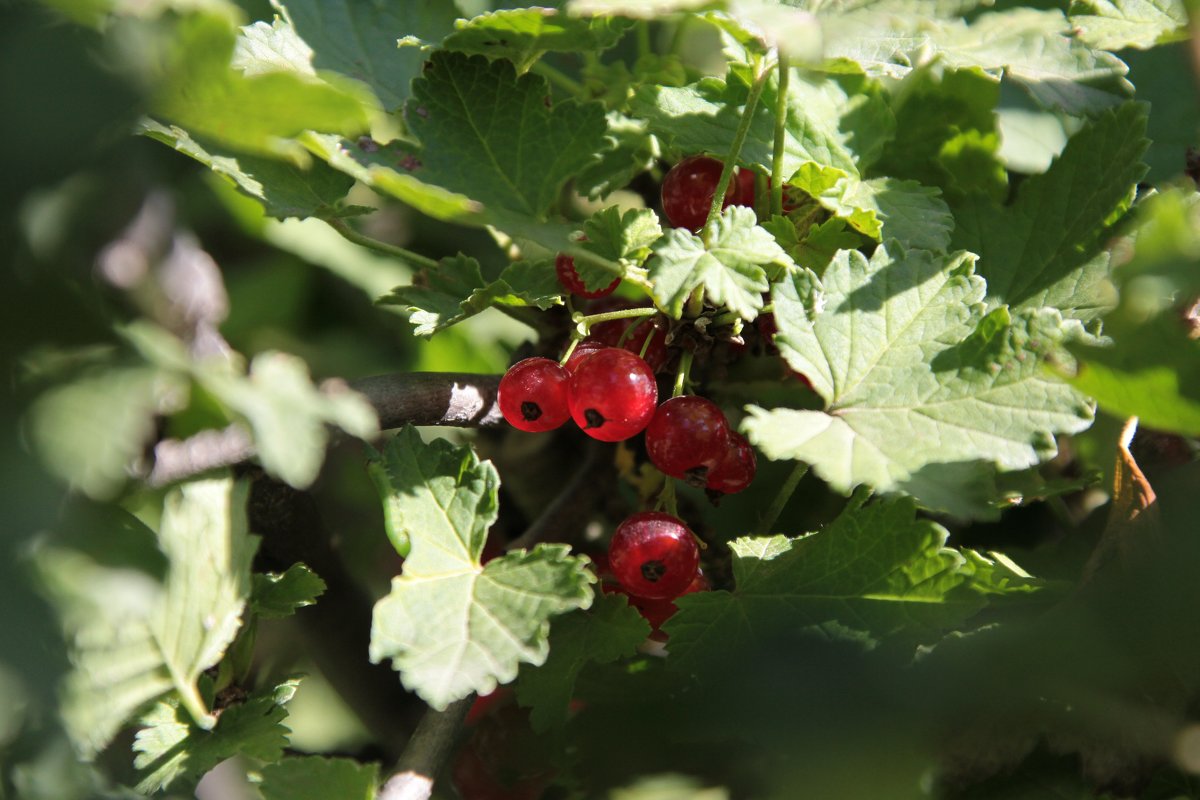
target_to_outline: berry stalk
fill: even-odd
[[[783,215],[783,162],[788,102],[788,86],[790,70],[788,56],[783,52],[777,50],[778,94],[775,112],[775,124],[773,157],[772,162],[770,209],[772,215]]]
[[[731,147],[723,162],[723,168],[715,191],[705,227],[713,222],[721,213],[724,198],[733,176],[733,170],[748,133],[759,100],[762,94],[771,71],[762,64],[761,60],[756,64],[757,70],[756,79],[750,90],[742,116]]]

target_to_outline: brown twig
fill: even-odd
[[[501,376],[463,373],[400,373],[349,381],[349,387],[363,395],[376,411],[383,431],[409,424],[426,426],[484,427],[498,424],[502,419],[497,404],[497,390]],[[256,453],[251,433],[239,422],[222,429],[204,431],[184,439],[163,439],[154,446],[152,467],[144,471],[144,480],[150,487],[161,487],[212,470],[231,466],[250,460]]]
[[[428,708],[407,744],[392,775],[378,792],[377,800],[428,800],[432,795],[434,780],[446,761],[461,726],[474,700],[474,694],[450,704],[443,712]]]

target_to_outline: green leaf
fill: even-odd
[[[825,411],[749,408],[750,416],[742,425],[750,439],[770,458],[804,460],[837,491],[847,492],[863,483],[884,491],[905,490],[932,506],[964,515],[986,514],[964,489],[986,476],[982,461],[1009,471],[1031,466],[1055,453],[1053,434],[1076,432],[1090,424],[1092,410],[1072,388],[1043,374],[1040,363],[1060,337],[1061,320],[1052,313],[1012,318],[1005,308],[984,316],[984,282],[974,274],[971,255],[936,256],[922,251],[902,251],[893,244],[879,247],[870,261],[856,251],[840,251],[819,281],[807,272],[775,285],[772,294],[779,331],[775,341],[790,366],[807,377],[827,405]]]
[[[930,67],[910,75],[905,82],[905,91],[895,98],[896,138],[888,144],[875,169],[881,173],[941,188],[944,195],[959,197],[965,194],[980,193],[1002,202],[1007,193],[1007,174],[1000,160],[996,110],[1000,99],[1000,84],[975,70],[946,70]]]
[[[442,43],[443,48],[468,54],[507,59],[515,65],[518,74],[524,74],[545,52],[592,53],[612,48],[633,25],[630,20],[610,16],[587,18],[569,16],[549,8],[523,8],[486,13],[469,20],[457,20],[454,31]]]
[[[580,193],[592,199],[606,197],[616,190],[624,188],[636,177],[654,166],[661,154],[657,138],[650,133],[645,123],[611,110],[607,115],[606,147],[599,152],[599,158],[583,168],[575,177],[574,188]]]
[[[1147,110],[1140,104],[1127,104],[1103,114],[1070,139],[1066,147],[1047,172],[1024,180],[1012,205],[1004,207],[978,197],[964,202],[956,210],[957,227],[953,244],[979,254],[978,272],[987,280],[989,301],[994,305],[1005,303],[1015,310],[1032,310],[1051,305],[1071,317],[1088,320],[1112,305],[1104,279],[1109,271],[1104,232],[1113,217],[1123,210],[1146,167],[1139,160],[1146,147],[1145,131]]]
[[[259,458],[267,472],[297,488],[306,488],[315,480],[323,460],[329,436],[327,425],[335,425],[357,438],[369,439],[379,431],[375,410],[364,398],[343,386],[332,386],[321,389],[313,386],[307,366],[300,358],[284,353],[268,351],[256,356],[250,366],[249,375],[245,377],[228,370],[222,365],[199,365],[196,374],[197,380],[216,397],[248,422],[254,436]]]
[[[412,85],[412,98],[406,106],[406,118],[411,130],[423,146],[414,154],[421,164],[412,171],[422,180],[482,202],[485,212],[507,211],[528,217],[543,217],[556,202],[565,182],[591,162],[604,145],[605,119],[600,104],[569,101],[550,105],[546,80],[532,74],[517,76],[511,63],[438,51]]]
[[[877,83],[860,75],[823,76],[794,69],[789,81],[787,119],[785,125],[783,173],[789,177],[808,162],[854,176],[881,153],[884,142],[893,135],[895,122]],[[651,132],[670,144],[675,152],[686,154],[705,152],[722,158],[728,153],[741,120],[750,88],[736,71],[725,81],[712,77],[684,87],[642,86],[632,101],[633,114],[648,120]],[[772,77],[764,90],[739,155],[739,163],[756,166],[769,173],[772,166],[778,84]]]
[[[1097,400],[1106,411],[1122,416],[1138,416],[1144,425],[1188,435],[1200,435],[1200,343],[1186,321],[1184,311],[1200,294],[1200,195],[1173,190],[1150,198],[1139,206],[1131,259],[1114,272],[1120,298],[1119,304],[1104,319],[1105,342],[1078,341],[1070,348],[1082,361],[1071,383]]]
[[[675,11],[689,10],[711,4],[712,0],[569,0],[568,5],[571,13],[583,15],[621,15],[636,18],[654,19]]]
[[[270,573],[254,574],[251,602],[252,611],[258,618],[282,618],[294,614],[297,609],[314,604],[319,596],[324,593],[326,586],[324,581],[304,564],[295,563],[282,574]]]
[[[401,575],[393,580],[390,593],[375,605],[370,652],[373,662],[391,659],[404,684],[438,710],[473,692],[484,694],[516,677],[519,663],[543,664],[548,654],[549,617],[591,605],[593,577],[584,560],[570,556],[566,545],[539,545],[530,552],[513,552],[482,565],[480,559],[489,527],[496,518],[498,477],[490,462],[481,462],[469,447],[456,447],[441,439],[425,443],[410,425],[387,443],[394,491],[403,498],[397,511],[411,547]]]
[[[283,142],[309,129],[352,136],[366,130],[368,122],[367,104],[353,85],[330,83],[334,75],[324,80],[292,70],[246,75],[231,66],[236,37],[232,26],[224,19],[194,15],[182,18],[177,24],[175,46],[166,66],[164,79],[151,105],[155,116],[161,116],[191,132],[246,152],[269,154],[297,151]]]
[[[235,756],[243,756],[264,761],[278,761],[287,745],[290,731],[283,723],[287,713],[284,706],[293,698],[299,679],[291,679],[268,691],[257,693],[222,710],[215,727],[210,730],[199,728],[175,700],[162,700],[139,720],[143,727],[136,734],[133,747],[136,754],[134,765],[138,772],[138,791],[148,794],[158,792],[185,778],[196,779],[226,759]]]
[[[920,640],[930,638],[962,624],[987,605],[989,595],[1034,592],[1039,584],[977,554],[946,547],[947,531],[935,522],[916,517],[917,503],[906,497],[860,505],[855,503],[819,532],[796,538],[781,536],[739,538],[731,543],[736,590],[696,593],[677,600],[679,611],[664,624],[670,643],[669,667],[686,671],[716,670],[736,656],[769,647],[774,636],[793,633],[802,627],[834,622],[880,637],[899,634]]]
[[[198,677],[218,662],[238,631],[251,584],[250,563],[258,542],[247,533],[245,510],[247,487],[224,478],[188,483],[168,493],[157,539],[168,566],[161,582],[147,572],[145,559],[113,563],[107,554],[48,543],[36,553],[35,564],[64,622],[74,666],[64,685],[63,712],[66,729],[85,757],[95,756],[136,712],[173,690],[198,726],[212,729],[216,721],[199,695]],[[125,522],[102,532],[122,552],[145,551],[146,528]]]
[[[417,48],[397,46],[397,39],[410,35],[427,42],[438,42],[451,31],[458,15],[453,5],[442,0],[406,0],[402,3],[379,3],[362,0],[287,0],[286,10],[299,35],[313,50],[313,63],[316,68],[335,72],[366,84],[388,112],[398,111],[408,99],[411,82],[420,74],[423,56]]]
[[[1096,49],[1114,51],[1128,48],[1147,49],[1159,44],[1186,39],[1187,15],[1183,3],[1178,0],[1080,0],[1072,4],[1069,20],[1083,41]]]
[[[650,253],[650,249],[663,233],[657,215],[649,209],[629,209],[623,212],[616,206],[609,206],[593,215],[584,225],[585,240],[580,243],[582,247],[593,252],[612,263],[617,263],[627,268],[640,266]],[[614,276],[611,272],[581,259],[575,263],[576,270],[589,290],[601,289],[611,283]]]
[[[312,65],[313,51],[299,36],[292,25],[279,17],[270,22],[260,21],[242,27],[236,42],[231,64],[234,69],[248,76],[277,72],[291,71],[310,76],[317,75]]]
[[[853,62],[869,75],[903,78],[917,65],[937,59],[953,69],[977,69],[998,81],[1001,77],[1022,87],[1040,106],[1078,115],[1094,113],[1117,104],[1133,92],[1124,77],[1127,67],[1112,54],[1093,50],[1072,35],[1072,26],[1061,12],[1021,8],[981,14],[969,24],[961,18],[930,19],[919,15],[867,9],[854,13],[824,17],[826,58]]]
[[[373,800],[377,789],[379,766],[374,763],[363,764],[347,758],[328,758],[314,755],[289,757],[264,766],[259,771],[261,778],[259,789],[265,800]]]
[[[950,243],[954,220],[938,189],[919,185],[915,182],[890,178],[878,178],[864,181],[852,176],[840,175],[834,170],[823,170],[813,163],[802,167],[791,180],[792,184],[810,194],[824,207],[859,231],[877,240],[894,239],[907,246],[926,250],[945,250]]]
[[[418,336],[429,336],[496,305],[529,306],[545,309],[557,304],[562,292],[550,260],[514,262],[506,267],[496,280],[489,282],[483,277],[482,270],[476,259],[461,254],[442,259],[436,268],[419,270],[411,286],[398,287],[378,301],[382,304],[403,306],[409,314],[409,320]]]
[[[260,202],[267,215],[281,220],[292,217],[330,216],[354,184],[353,178],[336,170],[321,162],[316,162],[304,170],[291,162],[243,154],[202,144],[178,126],[168,126],[146,119],[140,125],[140,133],[165,144],[205,165],[229,181],[242,193]]]
[[[675,318],[681,317],[686,300],[696,288],[703,288],[705,296],[716,306],[725,306],[747,320],[754,320],[763,304],[762,295],[769,288],[767,267],[776,275],[792,266],[790,259],[771,234],[757,225],[755,213],[750,209],[731,205],[701,232],[703,239],[684,229],[672,229],[655,244],[648,267],[656,303]]]
[[[178,409],[187,398],[187,384],[179,375],[147,366],[114,366],[96,370],[43,392],[31,405],[25,423],[29,440],[47,468],[70,485],[92,498],[109,499],[116,495],[128,482],[130,466],[141,458],[157,433],[156,416]]]
[[[535,730],[543,731],[565,724],[576,681],[581,670],[590,662],[607,663],[633,654],[650,633],[649,625],[623,595],[601,594],[589,610],[572,612],[555,621],[550,631],[550,654],[545,663],[537,667],[522,666],[517,687],[517,697],[520,704],[531,709],[530,720]]]
[[[793,58],[795,63],[817,63],[823,56],[821,25],[817,17],[805,10],[769,0],[738,0],[729,4],[727,12],[705,12],[701,17],[716,25],[743,47],[759,54],[768,54],[771,48],[776,48]]]

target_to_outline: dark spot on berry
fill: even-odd
[[[584,411],[584,416],[587,422],[585,430],[599,428],[603,426],[606,421],[603,415],[595,409],[589,408]]]
[[[542,416],[542,411],[540,407],[537,403],[530,401],[525,401],[521,403],[521,413],[525,420],[530,422],[535,421]]]
[[[422,166],[422,162],[410,153],[398,162],[399,166],[409,172],[416,170]]]
[[[701,489],[705,488],[709,470],[708,466],[702,465],[684,471],[684,480],[690,486]]]
[[[423,118],[429,118],[429,112],[427,108],[423,106],[416,106],[415,113],[419,116]]]
[[[362,152],[371,153],[376,153],[379,149],[379,145],[370,136],[362,136],[357,141],[357,145]]]
[[[643,563],[640,568],[642,577],[649,582],[656,583],[666,574],[666,567],[660,560],[651,560]]]

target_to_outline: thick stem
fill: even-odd
[[[783,215],[783,165],[788,103],[788,84],[790,71],[788,59],[785,53],[779,51],[777,55],[778,87],[778,95],[775,112],[775,127],[771,182],[771,214],[776,215]]]
[[[378,792],[377,800],[428,800],[432,795],[434,782],[450,753],[459,730],[474,700],[474,695],[453,702],[443,711],[428,709],[407,744],[392,775]]]
[[[803,462],[799,462],[785,481],[783,485],[761,520],[758,529],[758,535],[763,536],[768,535],[786,506],[800,481],[809,470],[809,465]]]
[[[732,178],[734,167],[746,138],[759,101],[771,71],[760,64],[756,79],[750,90],[740,122],[730,149],[725,158],[721,175],[714,193],[712,203],[706,222],[706,227],[720,215],[724,199]]]
[[[346,239],[356,244],[400,259],[420,268],[437,268],[437,261],[400,247],[367,236],[356,231],[342,219],[333,218],[325,220],[330,226]]]

